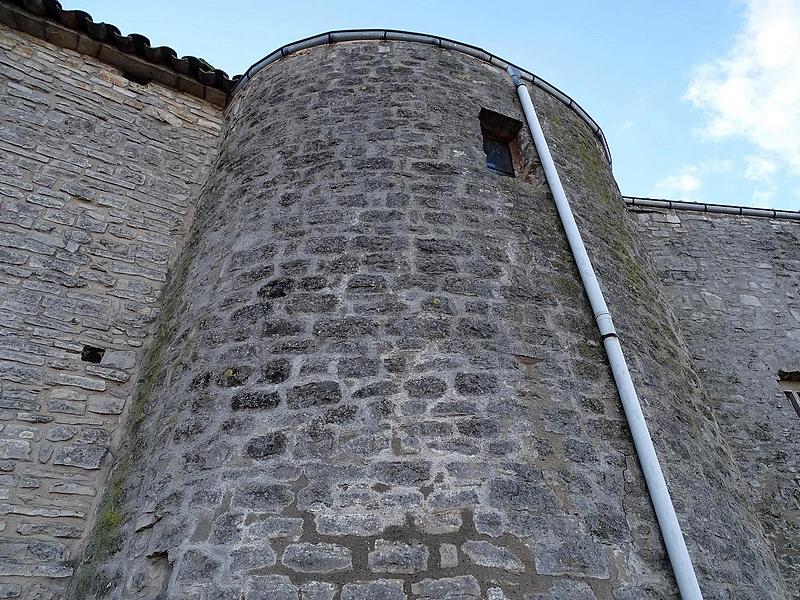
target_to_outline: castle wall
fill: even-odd
[[[464,55],[409,43],[358,42],[319,47],[292,55],[257,73],[229,107],[218,160],[200,199],[192,233],[172,279],[154,348],[149,355],[127,456],[112,482],[107,502],[112,519],[96,530],[75,588],[81,596],[124,598],[217,598],[388,598],[629,599],[675,597],[675,587],[597,332],[526,130],[519,143],[532,169],[517,179],[495,176],[485,168],[478,114],[483,107],[523,120],[508,75]],[[592,254],[609,295],[707,598],[787,598],[773,557],[693,368],[691,358],[594,136],[568,107],[537,90],[536,103]]]
[[[219,156],[198,206],[193,230],[168,292],[156,352],[151,353],[140,419],[131,440],[131,457],[111,484],[124,516],[120,527],[99,529],[75,584],[80,596],[122,598],[299,598],[469,598],[516,599],[673,597],[674,585],[591,315],[526,131],[520,143],[534,170],[525,181],[487,172],[478,116],[482,107],[522,120],[513,85],[502,71],[463,55],[417,44],[360,42],[321,47],[293,55],[256,74],[229,108]],[[548,118],[590,143],[587,153],[602,162],[602,151],[586,127],[564,104],[548,104]]]
[[[89,527],[119,440],[143,351],[148,348],[169,266],[181,245],[193,211],[192,204],[207,173],[220,129],[220,111],[200,100],[154,84],[141,87],[122,78],[117,70],[92,59],[0,26],[0,597],[49,598],[62,593],[78,559],[83,536]],[[86,345],[105,350],[100,363],[83,362],[81,353]]]
[[[800,417],[777,385],[778,371],[800,371],[800,224],[796,222],[668,210],[640,210],[631,215],[656,267],[672,309],[677,317],[702,381],[709,391],[708,400],[717,417],[724,438],[740,468],[758,516],[777,557],[788,588],[800,594],[800,479]]]

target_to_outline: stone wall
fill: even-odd
[[[537,109],[546,114],[544,128],[579,227],[614,319],[686,541],[705,598],[753,600],[760,599],[790,598],[793,591],[782,579],[773,549],[767,540],[745,476],[721,429],[711,400],[719,391],[701,378],[703,364],[696,362],[681,322],[676,318],[670,292],[664,289],[661,276],[648,250],[663,252],[664,237],[646,245],[629,214],[610,172],[592,148],[593,140],[586,132],[559,127],[553,117],[559,108],[553,99],[537,93]],[[747,243],[755,247],[760,237]],[[571,114],[558,119],[576,119]],[[736,239],[747,235],[741,231]]]
[[[637,210],[632,213],[637,228],[655,264],[674,314],[676,315],[721,428],[723,436],[743,474],[753,504],[780,565],[788,589],[800,593],[800,417],[777,386],[778,370],[800,371],[800,222],[669,210]]]
[[[257,73],[229,107],[215,162],[222,117],[216,109],[156,85],[137,86],[95,61],[3,29],[0,44],[0,597],[61,598],[81,554],[84,559],[70,585],[74,598],[227,598],[308,600],[431,599],[542,600],[625,600],[675,597],[676,590],[597,332],[528,134],[518,138],[518,179],[486,171],[478,115],[483,108],[523,121],[509,76],[471,57],[404,41],[342,43],[298,52]],[[775,384],[777,369],[798,368],[798,231],[795,223],[645,210],[629,218],[594,134],[568,107],[537,89],[533,99],[619,329],[706,598],[789,598],[797,582],[797,422]]]
[[[140,86],[123,79],[116,70],[97,61],[0,26],[0,597],[49,598],[60,595],[79,558],[82,537],[89,527],[121,434],[126,412],[143,351],[148,347],[167,273],[192,217],[193,203],[213,157],[221,123],[219,110],[197,99],[157,85]],[[83,352],[86,346],[105,351],[99,364],[81,358],[100,358],[97,352]]]
[[[230,106],[217,163],[201,196],[193,230],[168,293],[155,350],[150,353],[130,456],[115,477],[109,499],[123,516],[119,527],[98,529],[75,585],[75,596],[119,598],[378,599],[630,599],[675,597],[674,585],[593,321],[527,132],[519,142],[530,169],[524,178],[501,177],[486,170],[478,116],[482,107],[522,120],[512,81],[502,71],[457,53],[412,43],[339,43],[295,54],[257,73]],[[580,136],[593,160],[602,161],[602,151],[584,124],[562,104],[552,104],[547,118],[567,136]]]

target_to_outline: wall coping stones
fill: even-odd
[[[734,205],[701,203],[685,201],[678,201],[625,196],[624,200],[626,205],[629,209],[644,208],[658,208],[731,215],[800,221],[800,211],[792,211]]]
[[[0,0],[0,23],[35,36],[62,47],[93,56],[145,81],[154,80],[162,84],[224,106],[259,71],[276,61],[292,54],[315,46],[354,41],[397,41],[421,43],[466,54],[504,70],[511,66],[520,71],[522,79],[541,89],[565,104],[587,124],[600,143],[608,162],[612,162],[610,149],[604,134],[597,122],[573,99],[556,87],[540,77],[473,45],[437,36],[406,31],[388,29],[374,30],[360,29],[331,31],[286,44],[255,63],[243,74],[229,78],[225,72],[194,56],[179,58],[173,49],[166,46],[152,47],[148,38],[139,34],[122,35],[116,26],[104,23],[95,23],[87,12],[76,10],[64,10],[56,0]]]

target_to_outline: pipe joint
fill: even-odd
[[[511,77],[514,84],[517,89],[521,86],[526,86],[522,78],[522,71],[510,65],[509,65],[506,70]]]
[[[608,312],[595,315],[596,320],[602,339],[611,336],[617,336],[614,324],[611,316]]]
[[[601,334],[612,373],[629,426],[634,444],[676,579],[682,600],[702,600],[702,595],[682,533],[629,370],[601,289],[576,223],[527,87],[521,81],[520,74],[509,67],[508,72],[513,78],[522,107],[524,116],[529,128],[571,250]]]

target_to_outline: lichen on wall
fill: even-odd
[[[719,425],[727,418],[712,408],[720,390],[713,379],[704,378],[707,358],[698,361],[698,350],[686,341],[694,334],[678,317],[680,304],[670,289],[672,273],[658,262],[682,242],[664,236],[657,238],[640,237],[609,170],[600,167],[601,150],[587,133],[544,126],[567,194],[620,335],[621,340],[684,535],[705,598],[791,598],[792,583],[782,577],[746,478],[747,464],[735,456]],[[551,112],[562,112],[552,99],[539,92],[537,99],[546,123]],[[746,230],[733,235],[733,225],[727,228],[730,238],[746,245],[764,243],[759,236],[749,243]],[[587,159],[587,149],[594,145],[595,160]],[[576,121],[570,113],[564,117]]]

